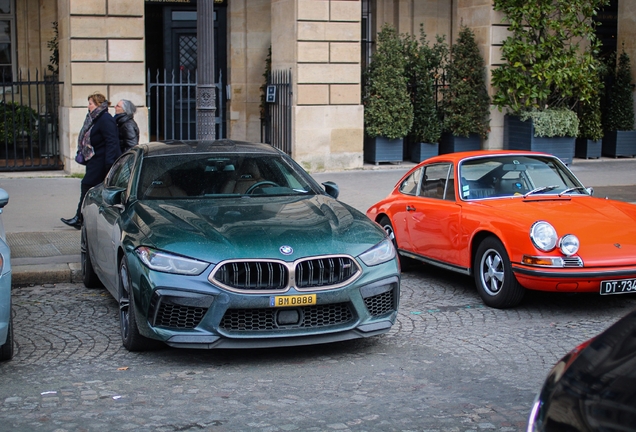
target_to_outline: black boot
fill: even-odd
[[[77,229],[81,229],[82,224],[82,220],[81,215],[79,216],[77,215],[70,219],[67,219],[61,218],[61,221],[67,225]]]

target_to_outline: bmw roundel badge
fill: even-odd
[[[291,246],[283,245],[285,246],[281,246],[280,249],[279,249],[282,254],[287,256],[292,254],[293,253],[293,249]]]

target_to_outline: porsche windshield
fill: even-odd
[[[460,196],[465,200],[495,197],[520,196],[528,196],[538,194],[579,194],[590,195],[584,187],[567,168],[555,158],[541,156],[519,155],[507,155],[471,159],[463,161],[459,167],[460,179]]]
[[[227,197],[248,195],[255,196],[307,195],[316,193],[316,187],[307,176],[282,156],[257,154],[181,154],[146,157],[143,161],[139,184],[138,198],[143,199],[160,199],[206,197]]]

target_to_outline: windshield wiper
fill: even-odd
[[[530,191],[523,195],[523,199],[529,196],[530,195],[537,193],[541,193],[553,190],[559,187],[559,185],[549,185],[551,186],[546,186],[538,187]]]
[[[575,191],[580,191],[587,192],[587,190],[585,187],[579,186],[574,186],[576,187],[571,187],[566,189],[558,194],[559,197],[565,194]]]

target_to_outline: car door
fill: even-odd
[[[399,187],[400,195],[391,206],[391,216],[393,223],[394,233],[399,249],[411,252],[415,252],[408,225],[408,215],[409,210],[412,206],[412,201],[417,198],[424,169],[420,168],[413,172],[403,180]]]
[[[114,287],[117,283],[118,266],[117,259],[117,250],[121,237],[121,233],[119,225],[119,220],[122,210],[121,205],[109,205],[102,200],[99,207],[96,219],[96,226],[98,243],[97,254],[94,259],[96,260],[103,274],[103,282]],[[134,153],[123,155],[113,166],[104,183],[104,189],[109,190],[117,188],[121,189],[125,189],[122,196],[122,203],[125,203],[128,186],[134,162]]]
[[[461,242],[461,233],[460,226],[461,208],[456,201],[454,172],[452,163],[436,163],[425,166],[421,183],[417,196],[411,200],[411,204],[407,209],[408,228],[415,252],[419,255],[437,261],[453,264],[457,264],[459,257],[458,247]]]

